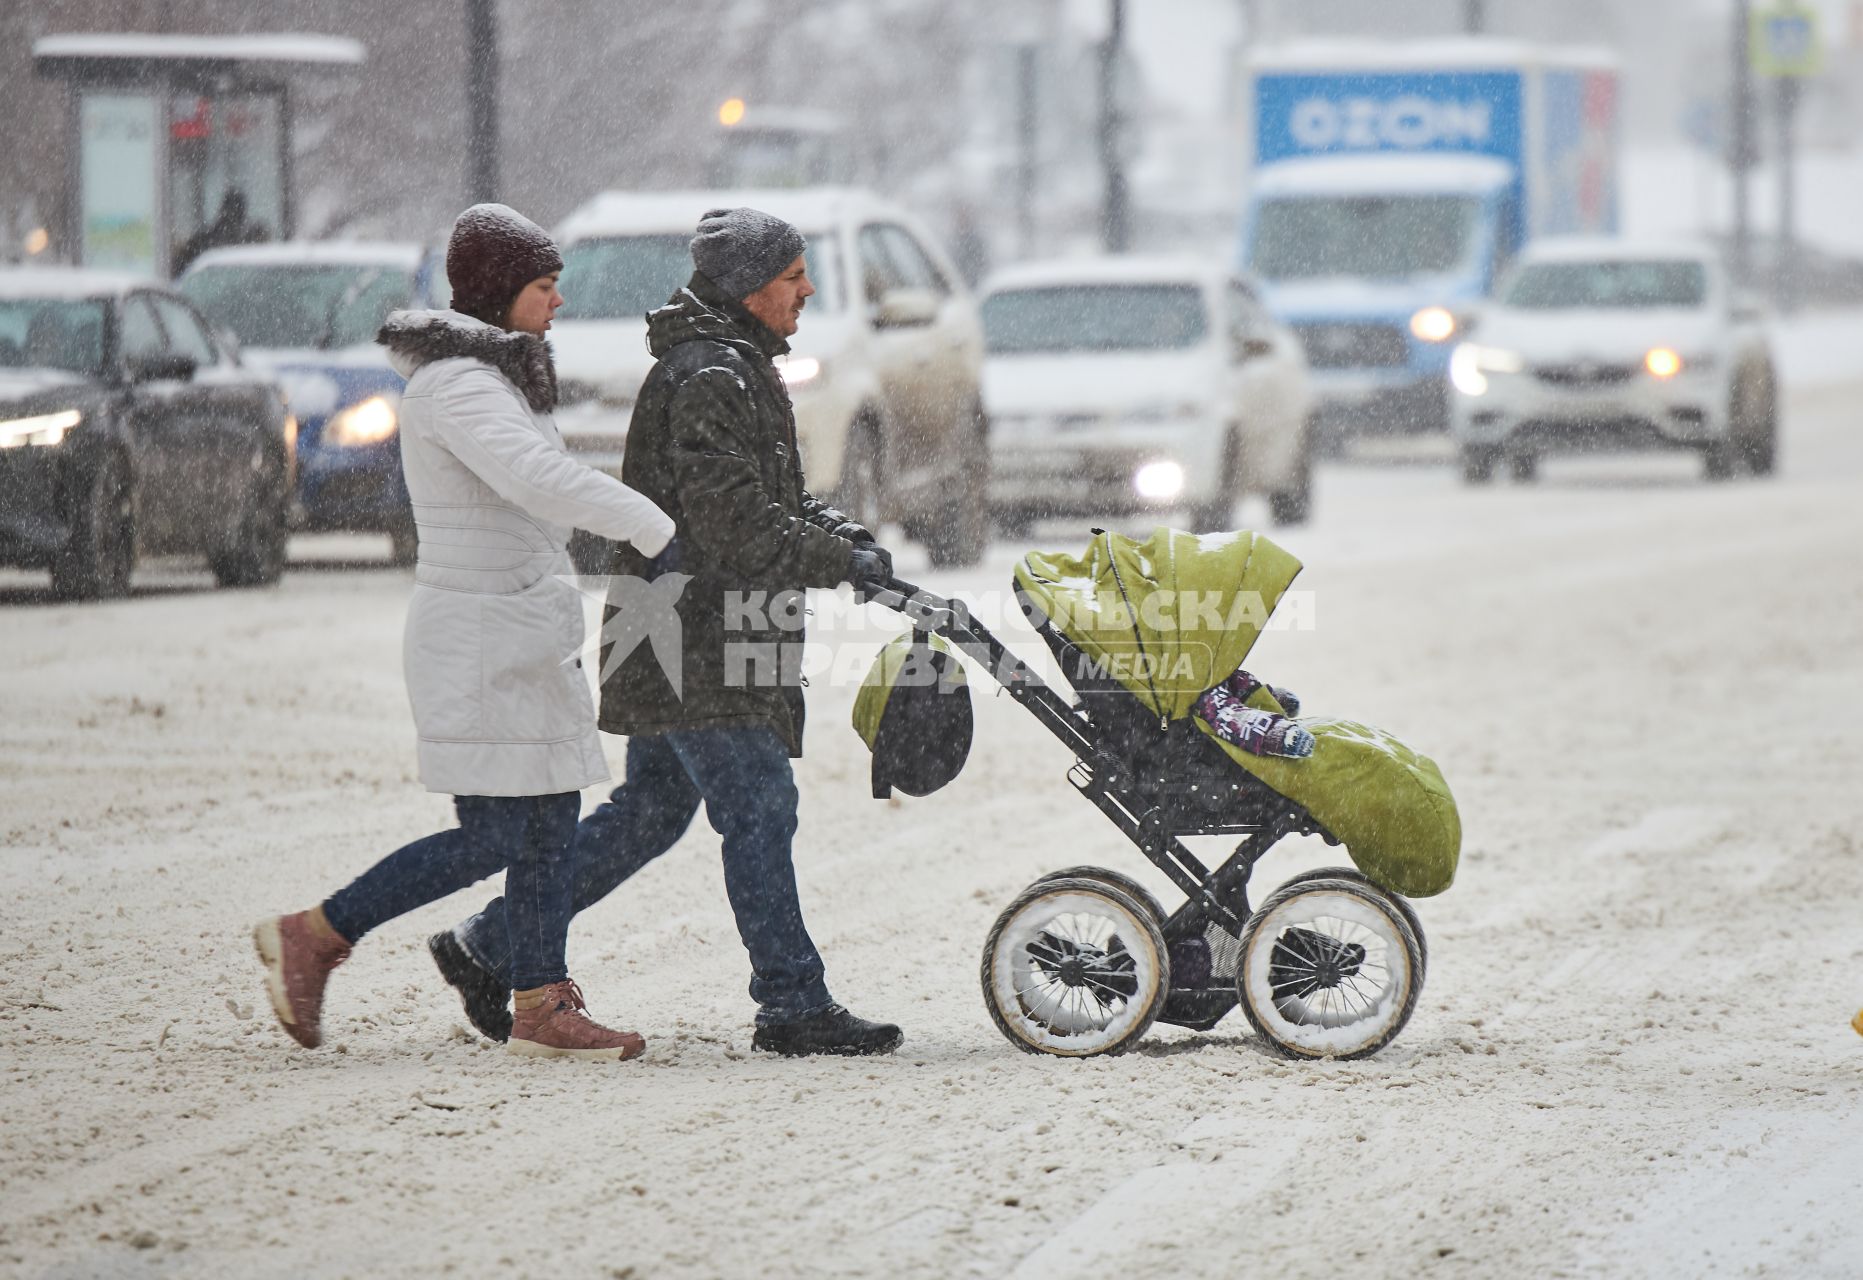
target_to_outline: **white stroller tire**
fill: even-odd
[[[1409,1020],[1420,990],[1422,962],[1418,943],[1398,906],[1381,890],[1364,882],[1341,880],[1302,880],[1269,895],[1244,929],[1237,973],[1238,1000],[1254,1030],[1278,1051],[1289,1057],[1354,1059],[1372,1055],[1389,1043]]]
[[[1124,892],[1147,910],[1162,929],[1168,916],[1154,894],[1134,878],[1121,872],[1092,865],[1078,865],[1042,876],[1034,883],[1038,885],[1062,879],[1084,879],[1107,884]]]
[[[984,997],[993,1021],[1006,1037],[1024,1051],[1076,1057],[1121,1053],[1137,1042],[1154,1022],[1170,991],[1169,954],[1153,911],[1116,886],[1099,880],[1071,878],[1040,881],[1024,890],[999,916],[986,941],[980,971]]]
[[[1428,940],[1414,907],[1401,895],[1384,890],[1356,868],[1340,867],[1323,867],[1299,874],[1282,883],[1282,889],[1318,880],[1345,880],[1366,885],[1378,890],[1399,910],[1418,945],[1419,958],[1416,983],[1420,993],[1426,979],[1429,954]]]

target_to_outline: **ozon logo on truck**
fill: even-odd
[[[1295,143],[1304,151],[1349,148],[1375,149],[1480,148],[1489,143],[1491,135],[1491,104],[1483,101],[1450,101],[1408,95],[1386,100],[1367,98],[1328,99],[1314,96],[1295,103],[1289,117],[1289,131]]]

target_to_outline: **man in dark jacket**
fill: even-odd
[[[902,1040],[899,1027],[860,1020],[829,998],[822,962],[802,920],[791,854],[798,804],[790,758],[800,755],[804,714],[800,674],[805,590],[847,583],[870,590],[891,578],[891,559],[865,528],[810,495],[804,487],[791,402],[773,358],[785,353],[813,287],[807,276],[803,237],[790,224],[753,209],[708,212],[691,244],[696,271],[689,284],[647,319],[655,365],[642,387],[630,428],[622,480],[674,517],[676,541],[651,561],[622,543],[611,573],[648,580],[673,571],[689,577],[676,603],[683,639],[676,683],[657,649],[642,644],[622,653],[610,679],[610,651],[604,650],[601,729],[629,736],[625,783],[577,829],[574,908],[584,910],[669,847],[685,832],[703,799],[709,821],[722,837],[726,888],[754,971],[749,991],[760,1007],[752,1047],[783,1054],[891,1052]],[[501,1040],[511,1024],[506,1005],[510,946],[498,901],[462,926],[429,940],[436,962],[481,1031]]]

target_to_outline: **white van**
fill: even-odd
[[[809,270],[818,292],[809,302],[789,355],[779,361],[793,398],[808,487],[867,522],[896,521],[911,539],[925,543],[935,565],[973,564],[988,543],[988,428],[980,396],[982,341],[976,306],[948,258],[921,225],[903,210],[864,190],[822,189],[602,193],[584,205],[556,229],[565,262],[561,285],[566,301],[551,327],[563,401],[555,419],[573,453],[618,476],[632,404],[653,361],[646,344],[646,313],[663,305],[693,274],[688,245],[702,215],[711,209],[746,205],[794,223],[806,238]]]
[[[1045,262],[1005,269],[987,282],[981,307],[986,337],[985,403],[992,425],[991,506],[1006,529],[1045,515],[1118,515],[1178,509],[1200,530],[1227,529],[1243,491],[1264,493],[1278,522],[1304,521],[1310,502],[1312,396],[1305,357],[1295,336],[1263,309],[1249,280],[1202,261],[1131,256]]]

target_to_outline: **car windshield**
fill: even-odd
[[[655,234],[591,238],[576,241],[565,247],[561,287],[565,301],[558,313],[558,320],[636,320],[667,303],[668,299],[689,281],[694,269],[689,250],[690,234]],[[837,311],[839,292],[834,260],[822,236],[807,235],[806,267],[818,293],[807,303],[810,310]]]
[[[1207,331],[1206,311],[1200,288],[1193,285],[1149,284],[1096,284],[1003,290],[986,298],[981,309],[987,352],[1000,355],[1106,351],[1149,351],[1187,348],[1201,342]]]
[[[95,376],[103,369],[106,304],[97,300],[0,298],[0,368],[52,369]]]
[[[243,345],[255,348],[290,349],[338,348],[371,342],[390,311],[410,305],[416,287],[413,273],[392,267],[361,264],[231,264],[202,266],[185,276],[178,288],[203,312],[215,327],[230,330]]]
[[[1504,294],[1504,303],[1513,308],[1541,310],[1588,308],[1618,309],[1695,308],[1703,304],[1707,288],[1707,271],[1700,262],[1651,260],[1647,261],[1546,262],[1523,265]]]
[[[1251,266],[1265,280],[1280,281],[1332,278],[1397,279],[1450,272],[1469,259],[1479,200],[1468,196],[1417,195],[1413,196],[1343,196],[1270,199],[1261,206],[1253,240]]]

